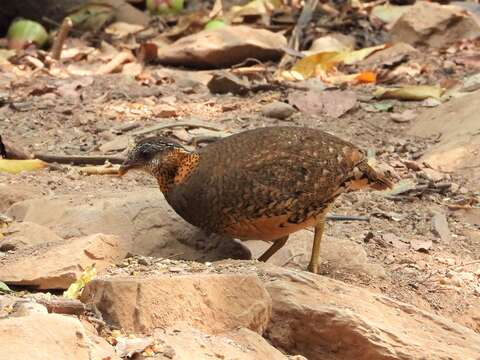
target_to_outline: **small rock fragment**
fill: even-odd
[[[409,247],[407,243],[403,242],[399,237],[392,233],[382,234],[382,239],[394,247],[401,250],[405,250]]]
[[[449,229],[448,222],[445,214],[443,213],[438,212],[434,212],[431,222],[432,229],[431,230],[433,234],[434,234],[439,238],[440,238],[443,243],[447,243],[450,242],[451,238],[451,233]]]
[[[151,338],[137,338],[117,337],[116,339],[117,343],[115,347],[115,351],[121,358],[127,357],[129,358],[136,354],[143,352],[146,348],[152,345],[154,340]]]
[[[410,245],[413,250],[421,252],[427,252],[431,249],[432,243],[432,241],[430,240],[421,240],[413,239],[410,241]]]
[[[275,101],[271,103],[264,106],[263,105],[262,111],[263,115],[267,116],[268,117],[283,120],[291,116],[295,111],[295,109],[290,105],[286,103],[278,101]]]
[[[415,119],[417,115],[417,113],[413,110],[407,110],[401,113],[394,113],[390,115],[390,116],[392,120],[393,121],[397,123],[407,123]]]
[[[339,34],[330,34],[326,36],[321,37],[314,40],[309,50],[304,52],[308,55],[320,52],[345,51],[351,50],[355,48],[355,38],[338,33]]]
[[[175,107],[167,104],[158,104],[152,109],[153,115],[163,118],[166,117],[173,117],[177,115],[177,111]]]
[[[473,15],[456,6],[440,5],[440,4],[423,1],[419,1],[400,17],[395,23],[391,31],[391,38],[394,43],[399,42],[405,42],[414,45],[419,45],[423,44],[434,47],[441,47],[453,42],[469,38],[474,38],[480,35],[480,23]]]
[[[303,112],[310,115],[325,116],[336,118],[340,117],[353,108],[354,108],[357,103],[357,97],[354,91],[325,91],[321,92],[313,91],[306,92],[295,92],[289,95],[289,102],[298,108]]]
[[[438,182],[442,180],[444,180],[448,178],[448,174],[445,174],[433,169],[429,168],[425,168],[418,174],[422,177],[430,181],[434,182]]]
[[[48,310],[47,309],[44,305],[34,302],[21,300],[21,301],[16,302],[13,306],[13,311],[10,316],[17,317],[28,316],[34,314],[48,314]]]
[[[250,85],[248,81],[240,78],[233,74],[224,72],[225,73],[215,74],[212,78],[208,83],[207,86],[211,93],[216,94],[225,94],[229,93],[237,95],[243,95],[247,93],[250,89]]]
[[[408,169],[415,171],[419,171],[421,170],[421,166],[418,162],[411,160],[404,160],[403,163]]]

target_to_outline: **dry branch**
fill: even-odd
[[[39,154],[35,154],[34,158],[44,161],[48,163],[54,163],[76,165],[103,165],[107,161],[113,164],[120,164],[124,162],[124,158],[109,156],[89,156],[67,155],[59,155]]]
[[[73,25],[73,24],[72,20],[68,17],[66,17],[63,21],[60,27],[57,35],[54,41],[51,52],[52,54],[53,59],[58,60],[60,60],[62,51],[63,50],[63,46],[68,35]]]

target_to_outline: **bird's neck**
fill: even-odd
[[[199,154],[195,152],[190,152],[184,149],[176,148],[166,155],[162,157],[162,159],[152,166],[151,172],[157,180],[160,190],[165,194],[175,186],[180,184],[186,180],[198,164],[199,160]]]

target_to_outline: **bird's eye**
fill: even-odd
[[[148,159],[149,157],[149,152],[146,150],[142,150],[139,152],[139,156],[143,159]]]

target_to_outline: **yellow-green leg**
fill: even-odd
[[[315,228],[313,245],[312,250],[310,262],[308,266],[308,270],[313,273],[317,274],[319,273],[320,259],[320,249],[321,241],[324,229],[325,222],[325,218],[323,215],[318,217],[317,216]]]
[[[287,236],[281,238],[274,241],[272,245],[257,259],[260,261],[265,262],[272,256],[281,248],[284,246],[288,238],[288,234]]]

